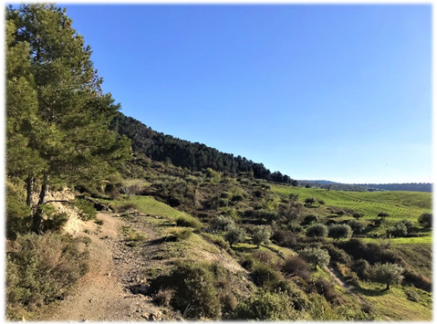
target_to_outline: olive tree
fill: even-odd
[[[252,237],[252,240],[255,245],[257,245],[257,248],[259,248],[261,243],[268,243],[270,238],[272,234],[272,230],[270,226],[257,226],[254,230]]]
[[[318,266],[321,267],[328,265],[330,261],[330,257],[329,253],[325,250],[318,248],[305,248],[305,249],[298,251],[299,255],[306,261],[312,264],[313,264],[314,268]]]
[[[371,270],[371,278],[376,282],[386,284],[386,290],[390,290],[390,284],[395,284],[400,283],[403,279],[402,272],[403,274],[404,269],[399,265],[391,263],[376,263]]]

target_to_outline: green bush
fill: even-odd
[[[305,280],[309,280],[310,278],[310,267],[308,263],[298,255],[293,255],[295,256],[290,256],[286,259],[284,264],[282,267],[282,271],[292,276],[296,275],[297,276]]]
[[[335,239],[344,238],[350,238],[352,235],[352,230],[350,226],[345,224],[338,224],[336,225],[331,225],[328,229],[328,236]]]
[[[184,215],[177,218],[176,221],[177,226],[186,227],[191,227],[197,230],[201,229],[202,228],[202,224],[200,221],[193,217],[188,215]]]
[[[430,228],[432,227],[432,214],[430,213],[423,213],[418,219],[419,224],[423,226],[423,227]]]
[[[88,268],[87,260],[88,252],[80,252],[78,245],[80,239],[74,239],[69,236],[48,232],[42,235],[30,234],[17,237],[17,244],[20,250],[8,254],[6,270],[7,274],[6,283],[7,317],[12,320],[19,320],[26,311],[32,311],[41,305],[50,303],[66,295],[71,285],[87,272]]]
[[[229,243],[231,247],[236,243],[242,242],[245,240],[246,232],[243,228],[238,227],[237,225],[232,225],[234,226],[230,226],[226,229],[229,231],[225,234],[225,238]]]
[[[319,248],[305,248],[305,249],[298,251],[299,255],[306,261],[310,263],[315,267],[317,266],[322,267],[327,265],[330,261],[330,256],[328,252]]]
[[[308,215],[304,217],[302,223],[301,221],[301,225],[308,225],[315,222],[318,222],[319,220],[318,216],[314,215]]]
[[[403,279],[402,272],[403,274],[404,269],[400,266],[396,264],[390,263],[376,263],[371,270],[371,279],[377,282],[381,283],[386,284],[386,290],[389,290],[391,284],[395,284],[400,283]]]
[[[281,274],[273,269],[269,266],[263,263],[259,262],[255,262],[255,263],[252,267],[252,275],[254,283],[258,286],[263,288],[267,290],[272,290],[278,283],[282,278]]]
[[[351,228],[353,231],[353,233],[360,234],[364,231],[366,227],[366,223],[362,222],[363,221],[359,221],[355,219],[349,221],[348,224]]]
[[[209,230],[211,232],[218,232],[228,230],[226,229],[230,226],[234,226],[235,224],[232,218],[220,215],[212,220],[210,223]]]
[[[237,320],[276,321],[281,320],[283,321],[296,320],[300,319],[299,313],[294,308],[290,297],[284,293],[273,293],[260,290],[238,305],[234,312],[231,314],[230,319]]]
[[[81,219],[85,221],[96,219],[97,213],[93,203],[84,199],[74,199],[74,203],[73,201],[75,207],[78,208],[78,213]]]
[[[325,225],[321,224],[316,224],[309,227],[306,232],[306,236],[309,237],[326,237],[328,233],[328,229]]]
[[[268,244],[270,238],[272,234],[272,230],[270,226],[257,226],[253,232],[252,236],[252,240],[255,245],[259,248],[260,244],[264,242],[264,243]]]
[[[117,207],[117,212],[125,212],[131,209],[137,209],[137,205],[133,203],[127,202],[129,203],[125,203],[122,205]]]
[[[168,276],[160,276],[152,283],[151,288],[156,291],[170,289],[175,292],[169,304],[175,309],[180,311],[185,317],[193,319],[204,317],[215,319],[221,315],[221,307],[216,288],[214,286],[214,275],[210,270],[208,264],[202,263],[179,262],[173,270]]]

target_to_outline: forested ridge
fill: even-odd
[[[210,168],[217,171],[231,174],[246,173],[251,173],[256,178],[270,180],[276,182],[295,185],[299,184],[289,176],[278,171],[272,172],[261,163],[256,163],[243,157],[221,152],[198,142],[194,143],[155,131],[134,118],[126,116],[120,112],[118,115],[112,120],[111,129],[116,130],[119,134],[124,135],[132,141],[132,148],[134,152],[142,153],[153,160],[168,163],[194,171]]]

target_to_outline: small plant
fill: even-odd
[[[304,202],[305,202],[305,204],[312,206],[312,204],[313,204],[317,201],[316,198],[312,197],[310,198],[306,198]]]
[[[170,304],[170,302],[173,296],[173,291],[169,290],[160,290],[158,293],[153,296],[153,302],[159,306],[169,306]]]
[[[129,203],[125,203],[122,205],[117,207],[117,212],[125,212],[132,209],[133,211],[133,209],[137,209],[137,208],[136,204],[128,202]]]
[[[418,292],[412,291],[405,291],[406,296],[408,300],[415,302],[419,302],[420,300],[420,296],[416,293]]]
[[[349,221],[348,224],[350,226],[354,233],[360,234],[361,233],[365,230],[366,226],[367,225],[363,222],[355,219]]]
[[[96,219],[95,221],[94,219],[94,223],[98,225],[103,225],[104,221],[100,219]]]
[[[285,263],[282,267],[282,271],[292,276],[298,276],[306,280],[310,279],[310,267],[306,261],[296,254],[295,256],[291,256],[286,259]]]
[[[391,215],[387,214],[389,213],[384,212],[380,212],[377,216],[383,218],[385,218]]]
[[[319,199],[318,202],[320,205],[325,205],[325,201],[323,199]]]
[[[353,212],[353,216],[352,214],[353,218],[355,218],[357,220],[365,216],[364,215],[363,213],[359,213],[355,212],[354,214]]]
[[[225,235],[225,238],[229,243],[231,247],[236,243],[242,242],[245,240],[246,232],[243,228],[238,227],[237,225],[233,225],[228,227],[228,231]]]
[[[301,221],[301,225],[306,225],[316,222],[320,221],[319,220],[318,216],[314,215],[308,215],[304,217],[302,223]]]

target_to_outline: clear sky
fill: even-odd
[[[93,49],[92,61],[104,80],[103,89],[121,103],[123,113],[140,121],[156,130],[179,138],[197,142],[262,163],[272,171],[278,170],[295,179],[322,179],[349,183],[432,182],[432,120],[431,91],[432,9],[430,5],[195,5],[59,5],[67,8],[67,13],[73,20],[73,26]]]

